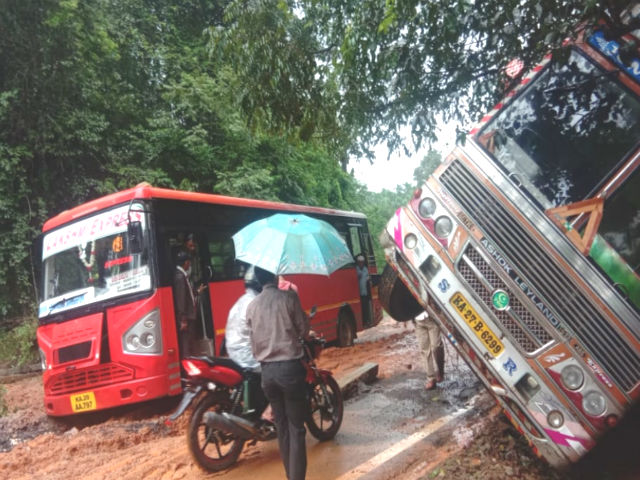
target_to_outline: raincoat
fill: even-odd
[[[250,331],[246,317],[247,306],[259,293],[248,287],[245,293],[239,298],[230,310],[227,322],[225,334],[225,339],[226,349],[230,358],[242,367],[253,369],[260,367],[252,352],[250,340]]]

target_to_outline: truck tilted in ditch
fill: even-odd
[[[380,294],[384,308],[396,319],[407,320],[425,310],[431,315],[539,456],[558,468],[572,464],[592,448],[604,432],[614,427],[640,398],[640,54],[640,31],[631,27],[614,32],[604,27],[584,31],[578,40],[567,45],[563,55],[545,57],[539,65],[519,77],[519,84],[471,131],[464,145],[458,145],[406,205],[398,209],[381,236],[388,265],[381,279]],[[625,15],[630,26],[640,15],[640,4],[633,2]]]

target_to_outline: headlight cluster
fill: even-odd
[[[599,391],[591,389],[583,393],[581,405],[584,412],[589,415],[596,417],[604,414],[607,408],[607,401],[605,396]],[[564,367],[560,373],[563,386],[570,391],[576,391],[582,388],[585,383],[585,377],[581,368],[573,363]],[[586,390],[590,387],[587,386]]]
[[[441,215],[434,219],[434,214],[436,213],[437,205],[434,199],[430,197],[424,197],[419,202],[417,206],[417,212],[422,220],[428,220],[433,223],[432,228],[433,233],[438,237],[445,240],[453,230],[454,224],[450,217],[446,215]]]
[[[162,334],[160,313],[159,309],[154,309],[134,324],[122,337],[123,350],[125,353],[144,354],[158,354],[162,352]]]

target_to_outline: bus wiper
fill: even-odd
[[[68,297],[64,297],[60,300],[49,307],[49,310],[48,315],[50,315],[54,309],[55,309],[61,306],[65,306],[66,302],[79,297],[84,297],[85,293],[84,292],[82,293],[77,295],[73,295]]]

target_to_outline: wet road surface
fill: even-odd
[[[471,438],[471,431],[464,426],[462,418],[478,414],[476,404],[481,387],[478,381],[452,349],[448,349],[445,381],[432,391],[424,390],[424,372],[419,365],[414,338],[408,336],[395,345],[392,354],[396,357],[405,350],[406,367],[389,377],[377,381],[371,385],[360,384],[358,394],[345,402],[345,412],[341,429],[333,440],[321,443],[307,433],[308,470],[307,480],[371,478],[401,478],[409,478],[406,469],[412,464],[417,468],[436,458],[424,459],[419,456],[432,444],[438,448],[447,442],[461,444]],[[232,469],[212,475],[230,480],[256,478],[267,480],[284,479],[284,470],[279,456],[277,440],[246,447],[237,464]],[[375,361],[385,362],[384,355]],[[493,402],[485,402],[489,409]]]

